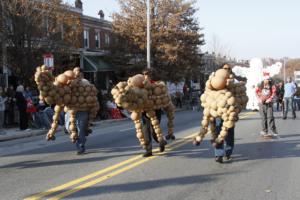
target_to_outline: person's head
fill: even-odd
[[[147,80],[151,80],[153,76],[153,70],[149,69],[147,69],[143,71],[144,78]]]
[[[30,87],[28,85],[26,88],[26,91],[30,91]]]
[[[14,86],[12,85],[10,85],[9,88],[10,90],[14,90]]]
[[[279,82],[278,86],[279,84],[279,87],[282,87],[283,86],[283,82]]]
[[[292,78],[290,77],[288,77],[287,80],[288,83],[291,83],[292,82]]]
[[[263,81],[263,85],[266,86],[270,84],[270,80],[267,78],[266,77]]]
[[[24,87],[21,85],[17,87],[16,92],[22,92],[20,93],[24,92]]]
[[[231,73],[232,68],[231,67],[229,64],[226,63],[222,65],[222,68],[227,70]]]

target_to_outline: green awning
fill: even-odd
[[[98,72],[113,71],[112,66],[107,63],[104,61],[102,60],[104,59],[98,56],[83,56],[83,64],[84,72]]]

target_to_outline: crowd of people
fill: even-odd
[[[262,83],[256,88],[256,94],[259,101],[259,112],[260,110],[262,128],[261,135],[270,137],[274,136],[278,137],[278,133],[276,129],[275,121],[273,111],[274,113],[273,106],[274,102],[278,103],[276,104],[277,111],[282,111],[282,120],[286,120],[290,109],[292,113],[292,119],[296,119],[296,109],[300,110],[299,93],[297,89],[297,84],[293,81],[291,77],[288,77],[286,83],[280,82],[276,84],[267,76]],[[271,132],[270,134],[269,129]]]
[[[52,118],[54,111],[52,106],[48,105],[43,101],[38,101],[38,94],[34,95],[30,87],[25,87],[20,83],[15,89],[12,85],[4,89],[0,86],[0,134],[5,134],[4,128],[9,128],[18,126],[21,131],[29,130],[32,128],[40,128],[47,129],[51,128]],[[63,124],[63,113],[61,119],[61,124]]]

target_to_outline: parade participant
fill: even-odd
[[[288,77],[287,82],[284,87],[284,106],[285,104],[284,110],[284,114],[283,119],[285,120],[287,118],[287,114],[289,109],[289,105],[290,103],[293,117],[294,120],[296,118],[295,105],[294,101],[296,100],[294,98],[297,91],[297,87],[296,87],[295,83],[292,82],[292,78],[290,77]]]
[[[35,80],[38,86],[40,93],[39,99],[44,100],[49,105],[54,106],[54,113],[51,128],[48,132],[46,138],[48,140],[55,140],[55,134],[61,117],[63,122],[61,115],[62,111],[67,113],[66,127],[70,133],[70,138],[72,142],[77,144],[78,154],[83,154],[85,151],[85,136],[92,131],[89,128],[89,122],[95,118],[99,109],[99,104],[97,98],[97,91],[96,87],[88,82],[88,80],[84,79],[80,68],[75,68],[72,70],[68,70],[54,78],[52,74],[45,66],[42,66],[37,68],[35,76]],[[41,87],[42,85],[46,87]]]
[[[221,163],[223,163],[223,157],[224,157],[226,161],[230,161],[232,159],[231,156],[233,152],[234,146],[234,131],[235,127],[228,129],[228,134],[224,142],[220,143],[213,143],[215,156],[215,161]],[[222,126],[223,126],[223,121],[221,118],[217,118],[215,121],[216,125],[216,130],[217,136],[220,134]]]
[[[223,157],[224,155],[226,160],[231,160],[231,156],[233,152],[234,144],[234,132],[235,124],[238,120],[238,115],[246,106],[248,99],[246,95],[246,79],[235,75],[232,71],[231,67],[227,64],[224,64],[221,69],[219,69],[211,74],[206,84],[205,92],[201,95],[201,104],[204,109],[203,113],[202,126],[198,135],[194,138],[193,145],[199,145],[209,131],[212,135],[212,139],[211,141],[215,151],[215,161],[223,164]]]
[[[135,76],[129,77],[127,81],[120,82],[112,89],[111,93],[117,106],[132,112],[130,116],[135,125],[136,135],[142,148],[146,150],[145,157],[152,156],[152,145],[151,140],[154,139],[159,145],[161,153],[165,150],[166,140],[175,139],[174,132],[174,115],[175,109],[168,91],[166,84],[162,81],[153,81],[151,77],[151,71],[146,70],[143,74],[136,74]],[[167,119],[168,132],[165,138],[160,125],[161,109],[165,111]]]
[[[278,133],[276,128],[275,121],[273,113],[273,100],[276,94],[276,87],[272,83],[272,82],[267,75],[262,82],[256,89],[256,94],[259,101],[259,109],[261,117],[262,130],[260,134],[265,137],[272,136],[278,136]],[[273,134],[268,134],[268,126],[271,130]]]
[[[213,141],[214,150],[215,156],[215,161],[221,163],[223,163],[223,156],[227,162],[228,161],[232,159],[231,156],[233,152],[234,146],[234,132],[235,126],[229,129],[228,130],[228,134],[224,141],[220,143],[216,143]],[[216,136],[220,136],[219,135],[222,129],[223,124],[223,120],[221,118],[217,118],[215,119],[216,129]],[[222,68],[228,70],[231,75],[232,71],[231,67],[227,64],[224,64]]]
[[[80,155],[84,154],[86,149],[85,146],[86,141],[86,137],[88,134],[87,130],[89,118],[89,115],[87,111],[80,111],[76,113],[75,121],[76,127],[78,134],[78,138],[76,141],[77,154]],[[67,131],[70,132],[70,114],[68,111],[66,114],[65,122],[65,126]]]
[[[144,136],[146,143],[146,152],[142,155],[145,157],[153,156],[152,155],[152,136],[156,137],[155,136],[154,129],[153,129],[150,118],[148,117],[147,116],[145,112],[142,113],[143,128],[142,128]],[[146,80],[150,81],[151,84],[155,83],[156,82],[152,79],[153,73],[153,71],[151,70],[145,70],[144,69],[143,74]],[[155,111],[157,119],[158,119],[159,123],[161,122],[162,109],[156,109]],[[160,144],[160,151],[163,152],[165,148],[165,144]],[[157,140],[157,138],[153,138],[156,140]]]

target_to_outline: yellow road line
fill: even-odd
[[[142,156],[140,155],[116,164],[99,171],[97,171],[93,173],[78,179],[76,179],[74,180],[59,186],[52,188],[48,190],[24,199],[25,200],[34,200],[39,199],[46,196],[50,195],[50,194],[58,192],[62,190],[90,179],[108,172],[125,165],[138,159],[142,158]]]
[[[129,165],[117,170],[106,175],[93,180],[84,184],[80,185],[76,187],[71,190],[66,191],[53,197],[48,199],[49,200],[58,200],[75,193],[81,190],[83,190],[97,184],[109,179],[120,174],[136,167],[144,163],[154,159],[159,157],[155,155],[155,156],[150,157],[142,159]],[[178,144],[171,148],[167,151],[160,153],[157,154],[159,155],[161,155],[165,154],[170,151],[180,147],[190,142],[190,140],[186,141],[184,141]],[[197,134],[194,134],[189,136],[185,139],[189,139],[192,137],[196,135]]]
[[[83,177],[69,182],[59,186],[52,188],[48,190],[29,197],[25,198],[25,200],[36,200],[54,193],[56,193],[75,185],[79,184],[83,182],[109,172],[135,161],[137,161],[137,162],[122,168],[116,171],[111,173],[111,174],[121,170],[129,167],[130,166],[135,165],[127,170],[131,169],[149,160],[156,158],[156,156],[151,157],[149,158],[145,158],[139,161],[136,160],[143,158],[141,157],[143,156],[139,155],[129,159],[106,168]],[[195,133],[193,134],[188,136],[182,139],[180,139],[173,143],[169,146],[168,144],[166,147],[166,152],[181,146],[187,143],[185,140],[195,136],[199,133]],[[244,118],[249,115],[253,114],[255,112],[250,112],[248,113],[243,113],[243,116],[239,118]],[[61,194],[63,194],[67,192],[72,191],[77,188],[76,186],[74,189],[65,192]],[[158,148],[154,150],[154,152],[158,152]],[[161,153],[158,153],[158,155],[161,155],[165,153],[165,152]],[[107,176],[102,176],[104,177],[97,178],[100,179]],[[116,175],[122,173],[123,171],[121,172],[116,174]],[[140,163],[140,164],[134,165],[135,164],[136,163]],[[87,182],[86,184],[90,183],[91,182]],[[79,187],[83,185],[81,185],[77,186]]]
[[[116,164],[112,166],[105,168],[101,170],[85,176],[81,178],[71,181],[59,186],[52,188],[48,190],[26,198],[23,200],[36,200],[49,195],[63,190],[70,187],[81,183],[90,179],[95,178],[95,177],[111,171],[128,164],[142,158],[142,156],[140,155],[134,157],[124,161]],[[178,143],[182,141],[183,140],[179,140],[171,144],[174,145],[175,145]],[[158,152],[158,148],[153,151],[154,152]]]

